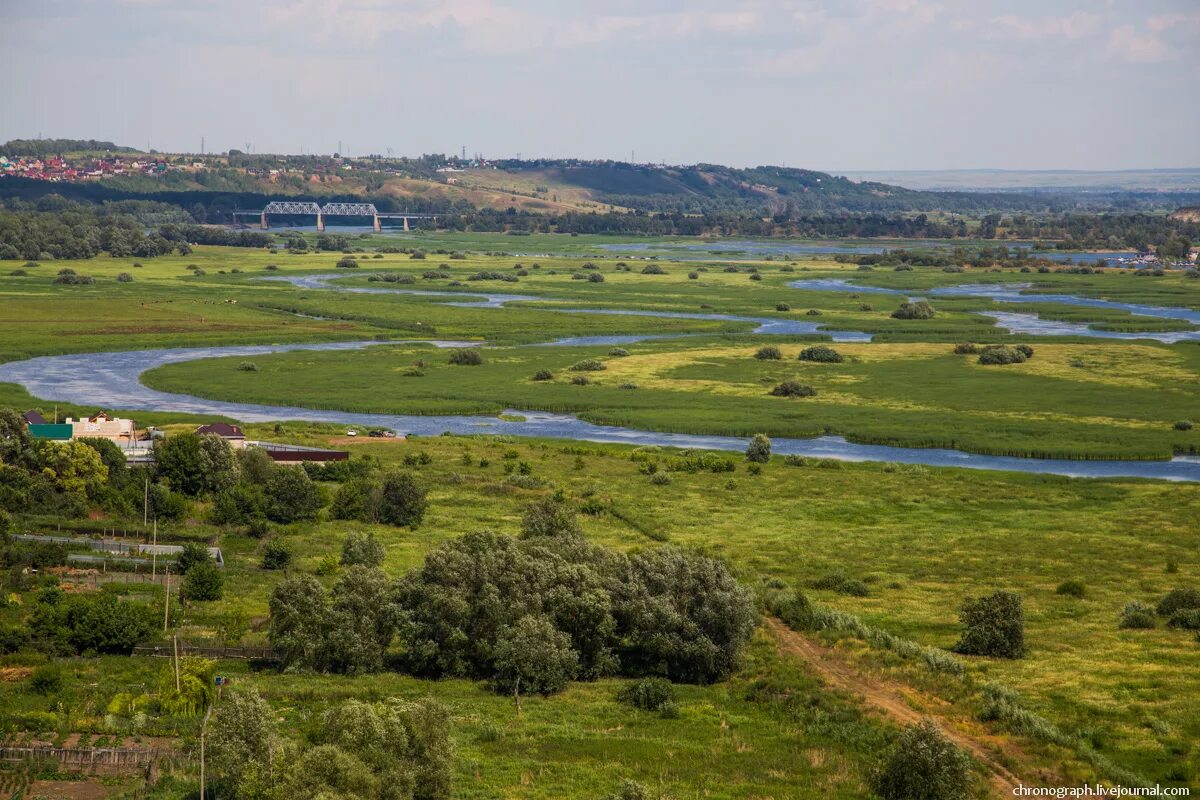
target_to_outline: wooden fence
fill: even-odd
[[[100,772],[113,774],[145,771],[156,763],[161,755],[158,749],[92,748],[83,747],[65,748],[46,745],[42,746],[0,746],[0,762],[56,762],[60,769],[88,773]]]
[[[212,658],[247,659],[269,661],[279,661],[279,656],[269,647],[233,646],[214,646],[190,644],[180,641],[178,648],[178,656],[197,656]],[[175,653],[173,645],[169,644],[139,645],[133,648],[132,654],[136,656],[171,658]]]

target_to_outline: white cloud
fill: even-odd
[[[1013,14],[1008,14],[992,18],[989,23],[988,35],[994,38],[1013,38],[1029,40],[1060,39],[1076,40],[1093,35],[1100,30],[1100,17],[1095,14],[1084,12],[1077,12],[1066,16],[1035,18],[1024,17]]]

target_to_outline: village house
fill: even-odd
[[[131,444],[135,438],[134,424],[132,420],[114,417],[103,411],[99,411],[86,419],[67,419],[66,423],[72,426],[73,438],[103,438],[111,440],[118,444]]]
[[[212,423],[198,427],[195,432],[200,435],[215,435],[224,439],[235,449],[241,449],[246,447],[246,438],[239,426],[225,423]]]

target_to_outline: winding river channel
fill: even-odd
[[[116,409],[170,411],[202,415],[218,415],[250,422],[300,420],[363,427],[386,427],[414,435],[463,434],[501,434],[526,437],[545,437],[594,442],[737,451],[747,446],[743,437],[664,433],[588,423],[571,415],[510,409],[510,420],[489,416],[451,415],[434,416],[373,414],[220,401],[154,390],[140,383],[141,373],[158,366],[205,358],[247,356],[298,350],[333,351],[399,343],[366,342],[185,348],[49,356],[0,364],[0,382],[15,382],[40,399]],[[1181,481],[1200,481],[1200,457],[1178,457],[1165,461],[1038,459],[985,455],[946,449],[893,447],[850,442],[841,437],[824,436],[810,439],[777,438],[772,441],[775,453],[854,461],[874,461],[1098,478],[1135,477]],[[713,314],[700,315],[668,312],[574,309],[570,313],[602,313],[759,322],[758,333],[816,333],[818,324]],[[453,301],[457,305],[501,307],[509,301],[548,299],[524,295],[478,294],[469,301]],[[570,337],[550,344],[607,344],[635,341],[645,336]],[[796,288],[865,292],[889,292],[847,284],[840,288],[823,281],[797,281]],[[332,289],[328,282],[336,275],[287,279],[295,285],[313,289]],[[391,292],[446,296],[440,292],[353,287],[346,291]],[[838,332],[843,340],[869,340],[869,336],[858,332]],[[421,340],[436,347],[459,347],[473,343]],[[1036,298],[1020,295],[1021,302]]]

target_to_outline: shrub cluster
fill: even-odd
[[[832,348],[824,345],[818,345],[805,348],[799,353],[798,360],[820,363],[841,363],[845,360],[842,355]]]
[[[759,360],[778,360],[782,359],[782,354],[779,348],[771,345],[761,347],[755,352],[754,357]]]
[[[891,317],[900,320],[927,320],[933,318],[936,313],[933,307],[927,301],[921,300],[914,302],[902,302],[899,308],[892,312]]]
[[[460,348],[451,351],[448,359],[450,364],[455,365],[481,365],[484,361],[482,355],[477,348]]]
[[[604,363],[595,359],[585,359],[571,365],[569,369],[576,372],[591,371],[603,371],[607,369]]]
[[[770,391],[770,395],[781,397],[808,397],[815,396],[817,393],[813,387],[801,383],[795,380],[785,380]]]
[[[1033,348],[1028,345],[1021,344],[1016,346],[1000,345],[990,345],[982,349],[979,353],[978,363],[985,365],[1002,365],[1022,363],[1033,356]]]

